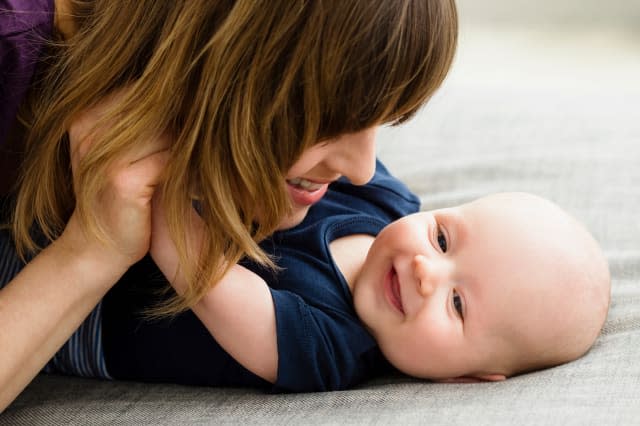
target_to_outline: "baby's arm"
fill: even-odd
[[[224,277],[191,309],[216,340],[233,358],[250,371],[273,384],[277,377],[278,357],[275,312],[272,297],[267,284],[257,275],[242,266],[234,265]],[[153,224],[151,254],[155,262],[179,295],[184,291],[186,283],[178,267],[178,258],[175,246],[169,235],[160,201],[155,198],[153,208]],[[203,224],[198,214],[192,209],[192,221],[194,225],[189,234],[191,247],[198,247]]]

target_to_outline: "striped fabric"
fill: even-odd
[[[49,373],[59,373],[87,377],[111,379],[106,369],[102,345],[101,332],[101,302],[94,309],[58,352],[54,356],[44,368],[43,371]],[[0,233],[0,290],[23,268],[24,264],[18,257],[8,231],[3,229]]]
[[[0,289],[4,287],[22,268],[24,264],[19,259],[15,251],[14,246],[11,241],[9,232],[5,229],[0,229]]]
[[[101,334],[101,302],[96,307],[58,352],[54,356],[45,367],[43,371],[49,373],[53,372],[85,377],[111,379],[106,368],[103,352]]]

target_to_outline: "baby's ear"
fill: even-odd
[[[489,375],[468,376],[464,376],[452,378],[434,380],[435,382],[442,383],[473,383],[491,381],[502,381],[506,379],[506,376],[501,374],[487,374]]]

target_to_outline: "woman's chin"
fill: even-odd
[[[279,230],[283,230],[292,228],[298,225],[303,221],[307,214],[310,206],[300,207],[302,206],[298,206],[293,209],[291,213],[281,221],[277,228]]]

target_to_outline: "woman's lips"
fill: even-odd
[[[392,267],[388,273],[385,279],[384,286],[384,290],[385,296],[388,302],[404,316],[404,310],[402,305],[402,301],[399,283],[395,269]]]
[[[323,183],[310,181],[305,179],[296,178],[287,180],[287,189],[291,199],[297,206],[309,206],[318,202],[327,192],[329,183]]]

